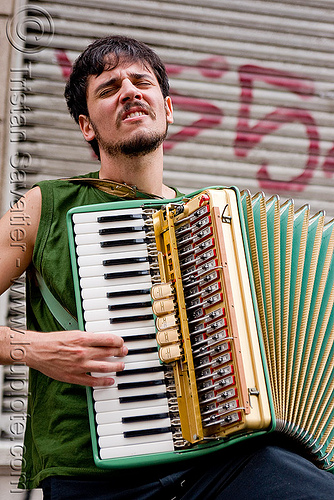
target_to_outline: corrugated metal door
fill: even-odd
[[[166,1],[132,0],[87,1],[77,0],[56,0],[52,2],[28,2],[25,23],[30,26],[24,51],[26,75],[25,110],[18,111],[25,116],[17,133],[28,186],[39,179],[77,174],[99,168],[78,129],[68,115],[62,94],[71,63],[79,53],[92,39],[109,34],[126,34],[147,42],[161,55],[168,68],[175,111],[175,120],[165,146],[165,179],[168,184],[175,185],[188,192],[196,188],[217,184],[224,185],[234,184],[252,191],[264,190],[310,202],[313,209],[326,208],[329,215],[333,215],[334,170],[333,121],[334,14],[332,1],[300,0],[296,2],[252,0],[170,0]],[[43,20],[43,31],[36,21],[36,16]]]

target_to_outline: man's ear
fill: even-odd
[[[165,99],[165,105],[167,122],[168,124],[172,124],[173,122],[173,109],[172,102],[170,96],[167,96]]]
[[[79,114],[79,125],[83,135],[85,139],[89,142],[95,139],[95,133],[91,124],[89,117],[85,115],[81,114],[80,116]]]

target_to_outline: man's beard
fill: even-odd
[[[144,133],[140,132],[132,138],[117,142],[106,141],[102,139],[95,125],[91,122],[100,150],[104,150],[108,156],[113,157],[121,155],[129,157],[140,157],[155,151],[162,144],[166,137],[168,128],[167,124],[164,132],[159,134],[158,132]]]

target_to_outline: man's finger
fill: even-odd
[[[83,341],[84,345],[96,347],[109,347],[107,346],[116,347],[123,347],[124,341],[122,337],[115,335],[111,333],[94,333],[86,332]]]

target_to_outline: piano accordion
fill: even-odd
[[[87,388],[89,413],[94,459],[97,466],[104,468],[142,466],[186,459],[215,451],[239,441],[274,431],[280,432],[296,441],[319,467],[333,472],[334,466],[334,348],[333,344],[334,298],[334,221],[325,224],[324,212],[311,217],[308,205],[296,211],[292,199],[281,205],[277,195],[266,200],[262,193],[253,196],[248,192],[239,193],[237,188],[213,187],[175,200],[135,200],[79,207],[68,212],[69,238],[79,324],[83,330],[95,332],[112,332],[123,337],[129,351],[125,359],[125,371],[114,374],[115,384],[109,387]]]

